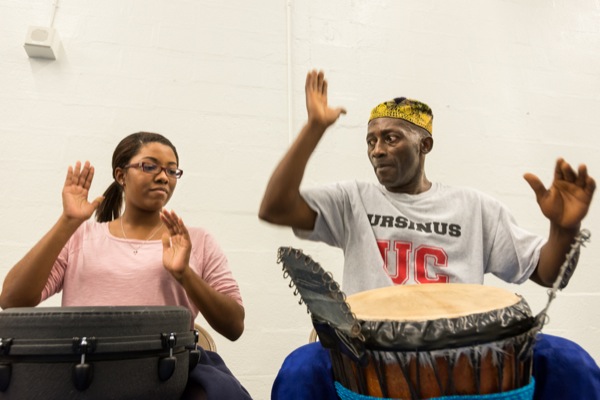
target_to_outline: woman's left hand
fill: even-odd
[[[163,266],[180,282],[184,273],[189,266],[189,261],[192,247],[189,233],[181,218],[173,211],[168,211],[163,209],[160,216],[162,221],[168,229],[168,233],[163,234],[162,238],[163,246]]]

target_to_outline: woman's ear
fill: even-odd
[[[125,175],[124,170],[120,168],[116,168],[115,170],[114,177],[115,175],[115,180],[119,185],[124,186],[125,184]]]

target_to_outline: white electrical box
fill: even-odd
[[[30,26],[26,37],[24,47],[29,57],[33,58],[56,59],[57,57],[60,41],[57,31],[53,28],[49,27]]]

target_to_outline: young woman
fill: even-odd
[[[187,227],[176,213],[164,209],[184,172],[179,167],[179,158],[175,146],[165,137],[156,133],[140,132],[125,137],[118,145],[113,153],[112,166],[114,180],[102,196],[89,202],[88,195],[94,176],[94,168],[87,162],[69,167],[62,193],[63,211],[55,224],[42,238],[7,274],[0,296],[0,307],[32,307],[62,290],[62,306],[77,306],[174,305],[187,307],[191,311],[192,322],[200,312],[212,328],[230,340],[238,340],[244,329],[244,310],[239,288],[229,269],[226,257],[213,237],[203,229]],[[96,212],[96,221],[89,219]]]

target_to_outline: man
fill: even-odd
[[[367,130],[367,152],[380,185],[361,182],[346,182],[300,191],[300,186],[308,160],[327,129],[346,111],[342,108],[329,107],[327,99],[327,83],[322,72],[312,71],[307,74],[305,87],[308,121],[275,170],[269,182],[260,207],[259,218],[275,224],[291,226],[298,237],[324,242],[343,249],[345,258],[343,280],[344,293],[349,294],[394,284],[441,282],[483,283],[484,273],[491,273],[508,282],[521,283],[529,279],[543,286],[552,286],[588,211],[596,185],[583,164],[576,171],[563,159],[557,160],[552,185],[547,189],[536,175],[530,174],[523,176],[534,191],[541,210],[551,223],[547,240],[520,229],[506,208],[496,200],[477,191],[450,187],[429,181],[425,172],[425,158],[433,148],[432,124],[433,114],[428,106],[415,100],[400,98],[380,104],[372,111]],[[273,387],[273,398],[336,398],[332,391],[330,366],[318,345],[312,345],[301,355],[293,354],[286,361]],[[301,387],[304,380],[317,379],[320,383],[311,385],[313,390],[296,395],[287,385],[289,374],[298,374],[290,380]],[[593,390],[600,391],[600,375],[594,362],[585,354],[593,369]],[[314,356],[313,364],[295,367]]]

